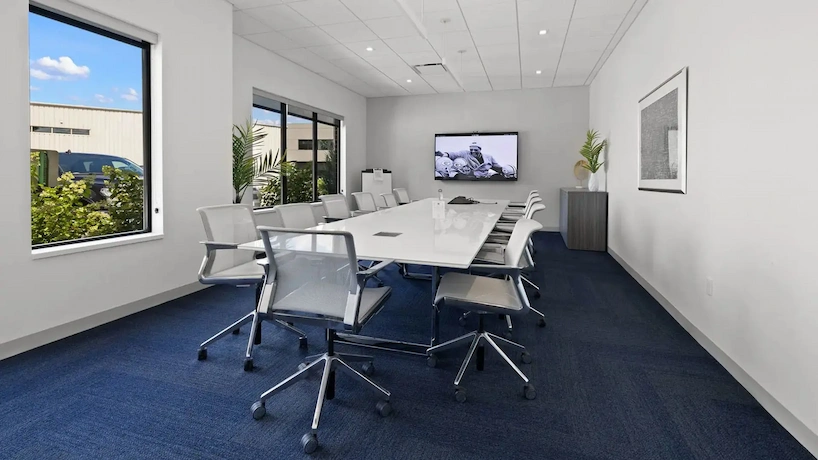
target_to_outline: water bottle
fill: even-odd
[[[442,189],[439,189],[438,192],[438,198],[441,202],[442,201],[444,200],[443,196],[443,192]]]

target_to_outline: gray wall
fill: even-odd
[[[531,189],[540,189],[546,209],[537,216],[546,229],[555,230],[558,226],[559,187],[576,185],[572,165],[581,158],[578,151],[583,142],[589,119],[589,92],[587,87],[486,92],[459,93],[367,99],[367,167],[392,169],[393,187],[406,187],[414,198],[434,197],[441,187],[446,196],[462,195],[480,198],[523,200]],[[435,133],[470,132],[474,131],[519,131],[519,181],[506,183],[490,182],[485,183],[434,181],[434,137]]]

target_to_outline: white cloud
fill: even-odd
[[[97,101],[101,103],[109,103],[113,102],[113,99],[100,94],[95,94],[94,96]]]
[[[280,125],[280,121],[276,120],[266,119],[256,119],[253,121],[257,124],[262,125],[267,125],[278,126]]]
[[[70,57],[64,56],[60,57],[56,60],[47,56],[38,59],[32,62],[30,70],[30,76],[36,79],[45,80],[71,80],[79,78],[87,78],[90,74],[90,68],[87,66],[78,66]]]
[[[39,91],[41,88],[34,86],[30,86],[30,91]]]
[[[129,88],[127,93],[121,95],[122,98],[129,101],[136,101],[138,98],[138,94],[136,90],[132,88]]]

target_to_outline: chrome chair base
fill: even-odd
[[[198,351],[198,360],[203,360],[207,359],[207,347],[211,344],[231,334],[235,334],[244,325],[252,322],[251,330],[248,341],[244,362],[244,370],[250,372],[254,367],[252,355],[254,345],[260,344],[261,340],[261,325],[262,321],[270,321],[275,325],[298,335],[300,348],[306,349],[308,344],[305,332],[283,321],[274,318],[264,313],[260,313],[254,310],[221,331],[201,344]]]
[[[302,446],[307,454],[312,453],[318,447],[317,432],[324,401],[334,399],[335,393],[335,371],[338,370],[349,375],[361,383],[365,384],[383,397],[376,405],[376,410],[383,418],[393,413],[390,401],[391,393],[373,381],[366,375],[350,366],[347,362],[365,361],[364,372],[370,374],[374,372],[371,356],[335,353],[330,345],[330,350],[319,355],[315,355],[308,358],[314,358],[310,362],[301,364],[298,371],[263,393],[258,400],[251,407],[251,412],[254,419],[259,420],[266,415],[266,401],[299,381],[306,379],[313,370],[322,369],[322,377],[310,432],[306,433],[302,438]],[[334,336],[334,331],[329,333]]]
[[[490,345],[504,360],[524,382],[523,393],[526,399],[535,399],[536,391],[528,378],[500,347],[497,342],[514,347],[521,351],[520,361],[527,364],[531,362],[531,356],[522,345],[491,333],[483,331],[482,314],[480,314],[479,329],[464,335],[428,349],[427,354],[430,358],[426,361],[432,368],[437,364],[436,355],[441,352],[470,343],[469,350],[454,380],[455,396],[457,401],[462,402],[466,400],[465,390],[460,385],[466,371],[473,358],[477,355],[476,367],[478,371],[483,370],[484,362],[484,344]]]

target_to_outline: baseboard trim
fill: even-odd
[[[788,410],[700,330],[694,325],[674,306],[618,254],[609,247],[608,252],[654,299],[658,301],[679,324],[710,354],[801,444],[814,456],[818,459],[818,435],[811,430]]]
[[[208,287],[197,282],[157,294],[149,297],[86,317],[7,342],[0,345],[0,360],[22,353],[47,344],[139,312],[198,291]]]

